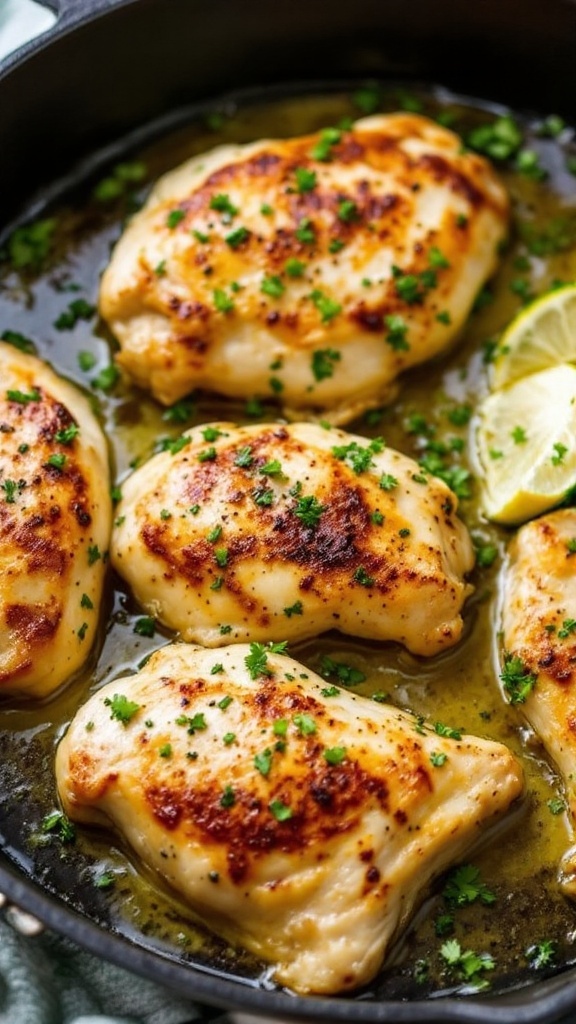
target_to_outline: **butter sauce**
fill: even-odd
[[[434,444],[447,446],[446,462],[460,470],[461,514],[481,550],[495,549],[494,564],[474,570],[474,592],[465,609],[466,635],[456,648],[432,660],[416,659],[397,646],[380,647],[331,634],[291,648],[292,655],[317,672],[325,657],[358,669],[366,678],[354,688],[367,696],[384,692],[395,703],[431,720],[504,742],[524,761],[528,793],[523,804],[470,858],[496,899],[492,905],[475,904],[456,910],[452,934],[463,949],[492,955],[496,966],[488,978],[493,992],[537,977],[528,948],[550,940],[555,953],[543,970],[558,969],[576,960],[576,908],[560,892],[557,882],[558,861],[571,840],[565,813],[551,813],[550,801],[563,800],[559,780],[518,709],[507,706],[499,689],[497,667],[499,578],[509,533],[486,522],[478,506],[473,457],[474,408],[486,391],[487,360],[491,345],[528,296],[545,292],[556,280],[576,280],[576,182],[569,169],[574,157],[571,131],[550,132],[543,121],[517,119],[524,132],[524,146],[535,152],[547,178],[514,170],[511,160],[498,165],[512,200],[514,229],[497,275],[452,352],[404,377],[397,402],[348,426],[354,433],[384,437],[388,445],[419,459]],[[15,273],[8,263],[0,264],[0,332],[17,331],[34,342],[38,354],[97,398],[118,486],[134,464],[149,457],[160,437],[174,437],[189,426],[222,418],[251,423],[276,417],[279,411],[264,402],[261,417],[249,417],[241,404],[200,394],[192,396],[190,418],[174,425],[156,403],[121,380],[109,391],[91,385],[110,364],[112,340],[99,321],[79,319],[70,330],[56,330],[53,323],[77,296],[96,305],[99,275],[134,203],[143,199],[149,182],[188,157],[224,142],[301,134],[362,115],[369,100],[353,89],[279,97],[255,104],[225,104],[129,154],[116,157],[145,166],[146,180],[129,182],[114,199],[95,200],[94,188],[111,170],[76,184],[49,215],[56,218],[55,251],[39,273]],[[269,985],[265,967],[215,937],[153,879],[146,876],[110,834],[77,827],[75,843],[64,843],[41,825],[57,805],[53,776],[53,750],[78,705],[102,685],[136,668],[147,653],[171,639],[159,627],[150,639],[133,630],[142,613],[118,579],[110,578],[98,643],[81,675],[45,705],[3,707],[0,711],[0,830],[6,852],[32,877],[95,919],[146,946],[256,984]],[[437,920],[446,909],[440,882],[365,997],[412,998],[463,988],[439,952],[445,937],[437,935]],[[472,127],[502,114],[435,89],[407,92],[382,86],[378,111],[415,105],[467,136]]]

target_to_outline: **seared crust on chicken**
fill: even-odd
[[[391,396],[397,374],[443,351],[458,333],[478,291],[496,267],[498,247],[507,229],[508,199],[487,161],[463,149],[459,137],[422,116],[403,113],[363,118],[346,131],[332,129],[305,137],[223,146],[191,160],[159,180],[145,206],[127,228],[102,279],[99,309],[121,344],[118,362],[136,382],[168,405],[199,386],[233,397],[277,397],[292,418],[305,418],[319,410],[339,424]]]
[[[113,824],[140,858],[172,886],[213,929],[274,965],[275,980],[300,992],[334,993],[354,988],[370,980],[433,877],[464,855],[522,792],[522,769],[503,745],[466,735],[459,740],[438,736],[408,713],[332,687],[296,661],[258,645],[237,645],[215,652],[188,645],[171,645],[154,654],[140,674],[118,680],[96,693],[75,717],[57,752],[58,785],[65,812],[75,821]]]
[[[47,696],[79,669],[87,657],[95,639],[102,594],[104,565],[111,525],[108,460],[105,439],[85,396],[33,356],[21,353],[11,345],[0,344],[0,694]]]
[[[576,509],[571,508],[553,512],[524,525],[511,543],[503,590],[503,639],[505,654],[503,673],[508,697],[516,700],[562,775],[572,822],[576,821]],[[570,849],[563,860],[563,888],[576,897],[576,849]]]
[[[470,589],[464,577],[473,567],[473,551],[468,532],[456,514],[457,498],[440,479],[426,476],[414,461],[376,441],[312,424],[238,426],[221,422],[194,428],[134,472],[124,483],[111,545],[111,560],[145,609],[186,640],[214,647],[235,641],[307,638],[332,628],[360,637],[399,641],[416,654],[432,655],[456,643],[462,631],[461,608]]]

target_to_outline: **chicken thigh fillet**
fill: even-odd
[[[506,654],[503,673],[505,688],[512,701],[517,701],[560,772],[564,781],[572,823],[576,822],[576,509],[571,508],[550,513],[523,526],[511,544],[503,591],[503,641]],[[570,895],[576,896],[576,847],[569,850],[563,860],[562,885]]]
[[[458,740],[439,736],[408,713],[332,687],[290,658],[259,645],[236,645],[216,652],[177,643],[156,653],[138,674],[118,680],[96,693],[75,717],[57,752],[58,787],[65,811],[74,821],[113,824],[143,861],[161,876],[214,930],[273,965],[275,980],[299,992],[337,993],[369,981],[433,877],[464,855],[522,792],[521,766],[504,745],[467,735]]]
[[[443,351],[458,333],[479,290],[496,267],[498,248],[507,230],[508,200],[491,167],[482,157],[464,150],[458,136],[419,114],[402,113],[367,117],[344,131],[329,129],[312,136],[225,146],[193,159],[162,177],[121,238],[101,282],[100,311],[120,343],[119,363],[137,383],[168,405],[199,386],[233,397],[261,396],[279,399],[291,418],[308,418],[315,410],[342,424],[365,408],[391,398],[397,374]]]
[[[464,577],[473,568],[474,554],[468,532],[456,514],[457,498],[440,479],[425,475],[413,460],[386,447],[381,439],[372,440],[313,424],[235,426],[221,422],[191,429],[133,473],[124,483],[111,545],[111,560],[146,610],[186,640],[213,647],[233,641],[303,639],[332,628],[364,638],[399,641],[415,654],[433,655],[457,642],[462,630],[461,608],[470,589]]]
[[[95,640],[104,576],[104,559],[108,546],[111,524],[108,459],[105,439],[86,398],[43,363],[7,344],[0,345],[0,694],[46,697],[82,666]]]

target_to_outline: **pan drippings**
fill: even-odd
[[[559,892],[556,867],[570,839],[561,783],[519,710],[504,701],[498,681],[499,577],[511,531],[487,523],[480,510],[472,441],[476,406],[487,390],[487,371],[499,335],[524,303],[558,283],[576,279],[576,236],[572,136],[554,117],[528,121],[435,91],[369,87],[291,96],[256,105],[228,104],[189,114],[175,130],[136,152],[119,150],[114,160],[90,179],[72,183],[60,202],[8,240],[0,277],[0,336],[31,349],[91,395],[107,435],[116,488],[133,468],[191,426],[218,420],[252,424],[277,418],[277,406],[256,396],[247,403],[196,392],[165,408],[121,378],[112,360],[114,341],[96,314],[99,279],[125,223],[158,176],[185,159],[219,144],[302,134],[380,110],[417,109],[447,125],[492,158],[512,201],[512,231],[496,276],[478,296],[461,338],[448,354],[404,375],[396,401],[357,418],[348,429],[369,439],[378,437],[444,478],[460,497],[460,513],[471,533],[477,554],[473,594],[464,608],[464,634],[458,645],[431,659],[420,658],[395,645],[362,642],[331,633],[290,647],[290,654],[330,682],[368,696],[376,694],[444,728],[465,731],[504,743],[523,760],[528,795],[512,820],[505,821],[465,865],[439,883],[365,998],[416,998],[447,991],[501,990],[566,966],[575,959],[576,907]],[[122,582],[110,571],[97,646],[80,676],[45,703],[31,706],[6,704],[0,715],[2,809],[0,827],[7,853],[35,880],[106,926],[169,956],[269,985],[262,963],[216,939],[178,901],[132,863],[127,851],[106,833],[68,825],[57,803],[53,772],[54,749],[79,705],[101,687],[136,667],[172,637],[139,608]]]

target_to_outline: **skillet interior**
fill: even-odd
[[[514,997],[501,997],[496,1014],[490,999],[482,1005],[468,1001],[466,1006],[442,1001],[442,1008],[435,1003],[400,1005],[388,996],[386,1002],[321,1000],[317,1001],[286,999],[275,993],[243,989],[225,979],[227,962],[225,956],[220,961],[217,948],[203,964],[201,955],[194,958],[201,972],[205,966],[206,975],[197,975],[190,981],[191,975],[174,963],[168,963],[162,959],[163,952],[154,958],[154,970],[186,993],[220,1004],[249,1006],[269,1013],[296,1014],[314,1017],[328,1013],[339,1018],[407,1020],[451,1018],[452,1014],[471,1019],[488,1019],[488,1015],[504,1020],[545,1020],[570,1002],[569,992],[562,982],[543,983],[540,1003],[519,1001]],[[47,901],[42,897],[41,908],[50,923],[60,927],[98,952],[115,957],[138,969],[150,972],[149,962],[139,949],[124,942],[118,947],[100,941],[103,933],[68,911],[62,919],[60,906]],[[40,881],[47,888],[59,892],[66,891],[72,902],[82,907],[89,917],[110,926],[105,901],[98,898],[98,891],[92,888],[86,897],[86,877],[70,868],[70,862],[56,853]],[[4,802],[4,817],[11,820],[10,829],[5,829],[4,842],[13,845],[24,832],[30,819],[39,814],[29,800],[24,804],[19,801],[18,781],[26,764],[26,754],[21,749],[18,762],[18,773],[5,778],[3,789],[12,794],[12,800]],[[6,884],[15,897],[33,910],[35,891],[7,867]],[[31,742],[28,746],[28,756],[37,770],[38,749]],[[214,982],[209,973],[219,961],[225,972]],[[15,855],[25,869],[28,850]],[[242,975],[242,962],[234,961],[235,973]],[[249,976],[252,968],[248,962],[244,972]]]

